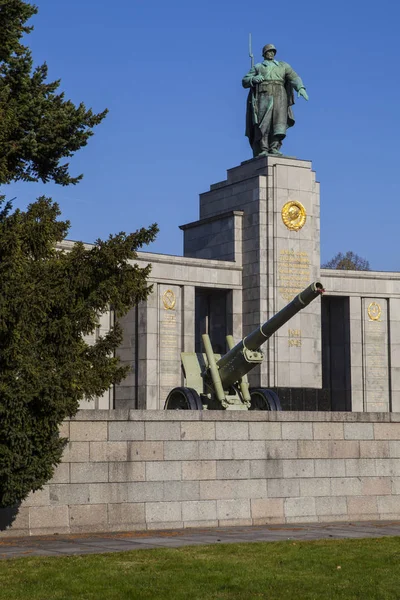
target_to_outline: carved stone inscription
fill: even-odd
[[[364,379],[366,407],[367,411],[389,410],[389,378],[387,324],[386,312],[384,308],[386,301],[374,302],[373,307],[379,306],[379,311],[375,310],[371,311],[371,300],[364,299],[364,362],[365,366]]]
[[[172,388],[181,385],[180,365],[181,337],[180,302],[179,303],[180,294],[180,289],[176,286],[167,289],[160,286],[160,292],[161,298],[159,320],[159,349],[160,387],[164,388],[163,393],[167,392]]]
[[[302,345],[301,330],[299,329],[289,329],[288,332],[288,343],[289,347],[301,347]]]
[[[278,284],[280,296],[286,301],[290,301],[299,293],[310,284],[310,260],[307,252],[296,252],[293,250],[281,250],[278,261]]]

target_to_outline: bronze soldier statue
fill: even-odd
[[[274,45],[268,44],[263,47],[262,53],[264,58],[263,62],[255,64],[243,79],[242,84],[244,88],[250,88],[247,104],[246,123],[246,135],[252,148],[254,157],[263,156],[270,154],[282,156],[280,149],[288,127],[293,126],[295,122],[292,107],[294,103],[294,90],[307,101],[308,96],[302,80],[288,63],[275,60],[277,51]]]

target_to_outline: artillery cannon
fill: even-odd
[[[270,337],[292,317],[309,304],[324,291],[322,284],[318,282],[314,282],[299,294],[285,307],[262,325],[247,336],[235,346],[231,334],[226,338],[229,351],[224,355],[214,354],[208,334],[201,335],[205,353],[182,353],[181,357],[186,387],[176,387],[169,393],[165,403],[165,409],[172,409],[201,410],[205,408],[211,410],[282,410],[280,402],[276,393],[265,388],[249,389],[247,374],[257,365],[262,363],[264,356],[260,348]]]

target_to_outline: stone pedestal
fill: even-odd
[[[290,158],[264,157],[248,161],[228,171],[227,180],[211,186],[210,191],[200,196],[200,220],[184,226],[184,256],[208,259],[234,260],[243,267],[243,332],[245,336],[283,308],[297,293],[319,278],[320,266],[320,226],[319,187],[310,162]],[[261,367],[250,374],[250,383],[254,387],[321,388],[321,322],[319,301],[315,301],[275,334],[264,347],[266,357]]]

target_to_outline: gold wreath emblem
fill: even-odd
[[[296,231],[300,230],[304,225],[306,221],[306,211],[304,207],[300,202],[296,201],[288,201],[283,207],[281,213],[282,218],[283,222],[288,229]]]
[[[368,307],[368,315],[370,320],[373,321],[379,321],[381,316],[382,311],[381,307],[378,303],[374,302],[372,302]]]
[[[162,297],[164,308],[167,310],[172,310],[175,308],[176,302],[176,297],[173,291],[169,289],[164,292]]]

